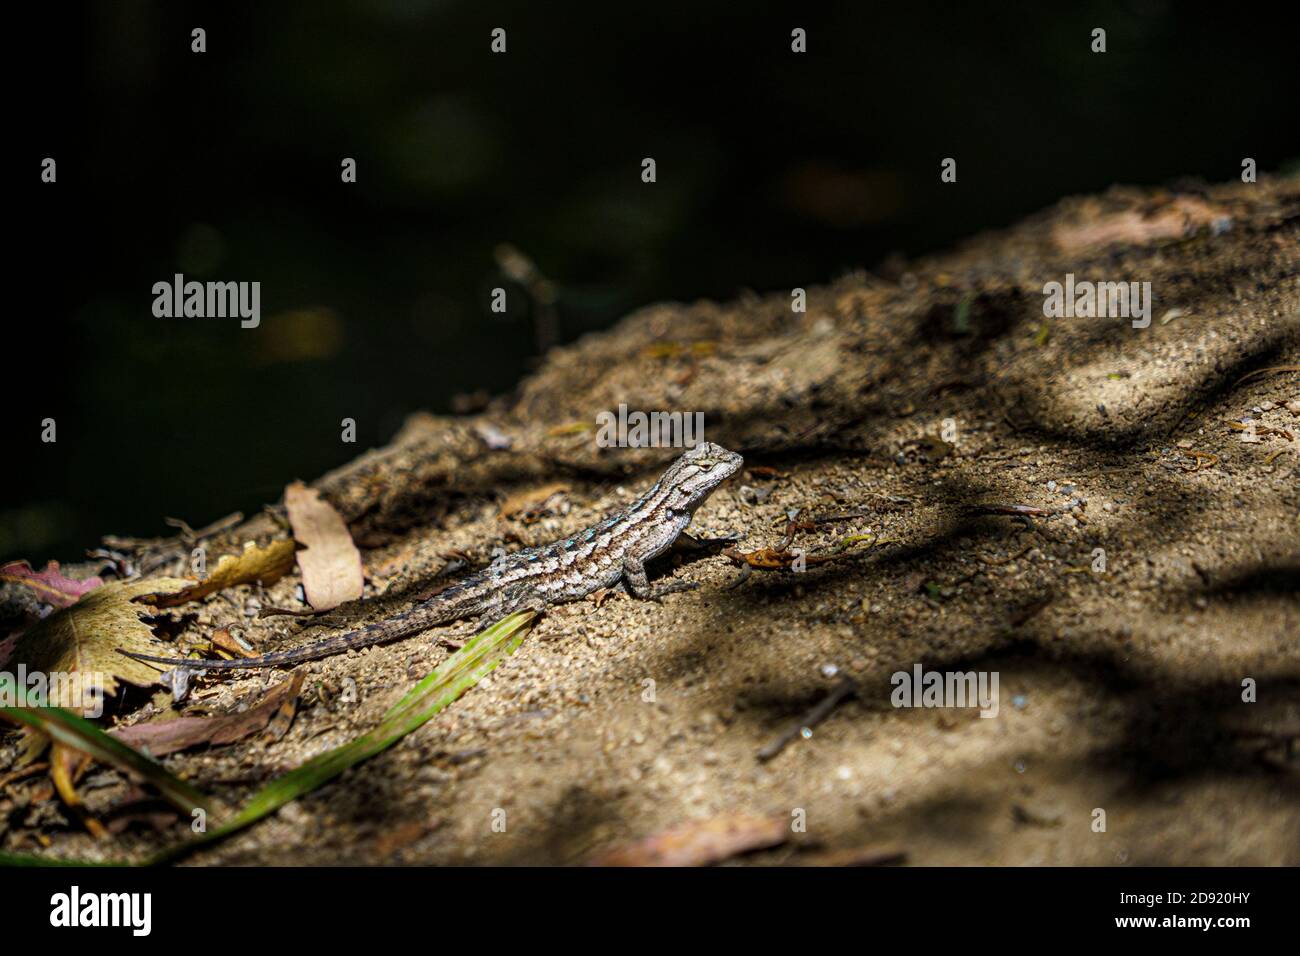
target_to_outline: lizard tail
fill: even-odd
[[[357,630],[332,637],[304,647],[271,653],[259,657],[229,660],[208,660],[173,658],[145,655],[119,649],[120,653],[137,660],[166,665],[192,671],[231,670],[280,667],[318,659],[351,650],[393,641],[419,632],[454,619],[457,615],[445,605],[424,604],[396,617],[371,624]]]

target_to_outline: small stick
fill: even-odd
[[[982,555],[977,555],[978,559],[987,565],[996,566],[1006,565],[1022,557],[1032,550],[1033,545],[1027,545],[1015,554],[1009,555],[1003,558],[995,558]]]
[[[1233,386],[1234,388],[1246,381],[1257,376],[1263,375],[1276,372],[1300,372],[1300,365],[1285,365],[1281,366],[1267,367],[1254,370],[1248,373],[1238,380]]]
[[[757,757],[760,761],[765,762],[779,755],[789,744],[826,719],[839,703],[856,692],[857,688],[856,682],[844,676],[831,690],[826,697],[805,714],[800,720],[789,728],[778,737],[766,745],[758,752]]]

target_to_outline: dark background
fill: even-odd
[[[536,359],[528,297],[512,286],[508,316],[488,312],[490,288],[504,284],[492,252],[501,241],[520,247],[557,286],[561,340],[570,340],[646,303],[814,285],[897,252],[914,257],[983,228],[1003,226],[1067,194],[1191,177],[1234,179],[1245,155],[1274,171],[1299,157],[1294,28],[1263,6],[1166,3],[985,5],[735,3],[478,3],[437,0],[62,4],[6,16],[9,225],[9,308],[1,337],[5,380],[0,558],[75,559],[103,533],[161,535],[168,514],[198,526],[235,509],[255,510],[296,477],[308,479],[387,439],[410,411],[448,411],[455,393],[507,391]],[[180,271],[188,278],[262,282],[262,327],[244,331],[234,319],[154,319],[151,286]],[[939,161],[958,158],[958,184],[939,183]],[[508,54],[489,53],[489,31],[507,28]],[[809,53],[790,53],[792,27],[809,30]],[[43,156],[58,160],[58,184],[38,181]],[[1090,53],[1092,27],[1107,28],[1109,53]],[[358,160],[358,184],[340,183],[342,157]],[[339,441],[342,418],[357,419],[358,445]],[[640,160],[657,159],[658,183],[640,182]],[[207,29],[208,53],[190,53],[193,27]],[[57,419],[57,444],[39,441],[43,418]]]

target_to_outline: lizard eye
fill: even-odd
[[[697,466],[701,471],[706,472],[710,471],[714,465],[714,461],[705,459],[697,462]]]

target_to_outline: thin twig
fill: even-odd
[[[756,757],[763,762],[770,760],[779,754],[792,742],[801,736],[810,735],[811,729],[827,718],[839,703],[856,692],[858,684],[849,677],[843,677],[830,691],[827,696],[809,711],[797,722],[759,751]]]
[[[1300,365],[1287,365],[1283,366],[1266,367],[1254,370],[1246,374],[1233,385],[1234,388],[1255,377],[1267,374],[1281,372],[1300,372]]]

